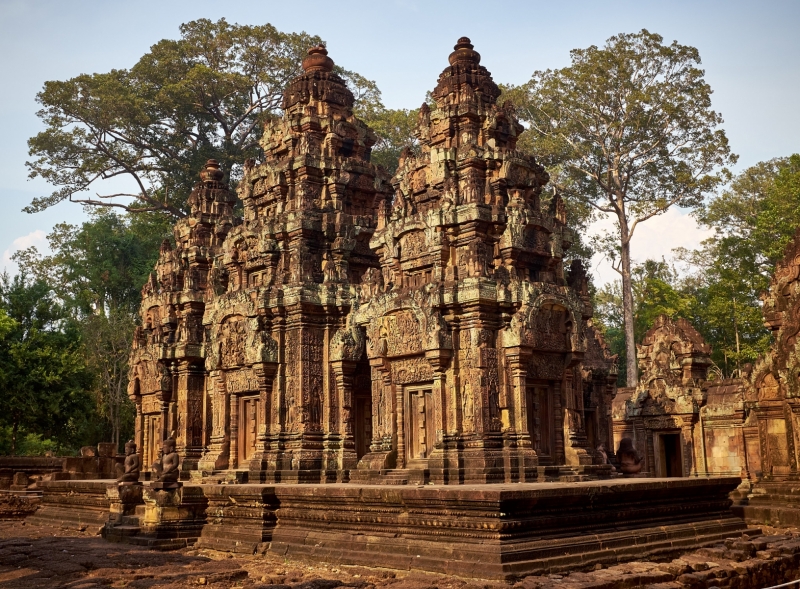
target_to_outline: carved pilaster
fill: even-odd
[[[262,472],[273,466],[269,458],[272,443],[275,436],[270,427],[270,419],[273,414],[274,395],[273,386],[278,367],[278,362],[261,362],[253,365],[253,371],[257,379],[260,399],[259,407],[260,415],[258,421],[261,425],[257,434],[255,453],[249,463],[250,482],[260,482],[262,478]]]
[[[229,439],[230,432],[229,427],[230,403],[225,384],[224,374],[218,370],[209,372],[210,387],[209,391],[211,404],[211,432],[209,449],[199,463],[199,468],[204,471],[211,471],[229,468]]]
[[[338,468],[342,470],[348,470],[356,467],[358,460],[355,448],[353,421],[353,375],[356,370],[356,362],[345,360],[331,361],[331,369],[335,378],[335,392],[338,403],[338,414],[334,421],[336,430],[341,434],[341,446],[338,453]]]

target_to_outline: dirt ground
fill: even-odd
[[[122,544],[109,543],[93,533],[34,526],[17,521],[0,521],[0,587],[10,589],[55,588],[86,589],[111,588],[142,589],[151,588],[166,589],[208,586],[215,588],[330,589],[345,587],[364,589],[391,587],[395,589],[499,589],[510,585],[474,583],[432,575],[410,574],[403,576],[394,572],[355,567],[293,562],[274,555],[244,556],[206,550],[185,549],[177,551],[159,552]]]
[[[606,567],[598,565],[591,571],[526,577],[513,584],[472,581],[437,575],[294,561],[272,554],[248,556],[188,548],[176,551],[163,552],[104,541],[93,529],[84,531],[34,526],[18,519],[0,522],[0,589],[60,588],[79,589],[102,588],[157,589],[199,587],[222,588],[321,589],[351,588],[361,589],[630,589],[641,587],[652,589],[705,589],[720,587],[728,589],[750,589],[771,586],[800,577],[800,532],[796,529],[763,528],[757,537],[732,538],[717,546],[690,551],[673,560],[629,562]]]

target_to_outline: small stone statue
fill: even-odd
[[[170,437],[162,441],[162,455],[159,461],[153,464],[152,470],[155,476],[153,480],[157,487],[164,489],[171,489],[180,487],[179,478],[179,457],[175,449],[176,443],[174,438]]]
[[[137,446],[133,440],[129,440],[125,445],[125,451],[126,457],[124,463],[124,472],[120,478],[116,481],[124,485],[131,485],[139,483],[140,469],[140,458],[137,452]]]
[[[621,440],[617,455],[620,465],[621,472],[625,475],[633,475],[641,472],[643,460],[642,457],[633,445],[633,441],[626,437]]]
[[[608,455],[604,444],[602,443],[597,446],[595,453],[595,460],[597,464],[602,465],[610,464],[608,459]],[[615,468],[612,464],[611,468],[611,472],[616,472]]]

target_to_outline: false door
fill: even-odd
[[[151,466],[160,459],[161,444],[163,437],[162,416],[160,414],[145,415],[145,424],[147,439],[147,446],[144,452],[144,456],[147,468]]]
[[[527,386],[526,396],[527,416],[527,426],[531,437],[532,445],[543,463],[551,463],[552,459],[553,435],[553,417],[551,409],[550,388],[547,384],[536,384]]]
[[[244,397],[240,399],[239,413],[240,419],[238,431],[238,461],[240,467],[246,466],[248,461],[255,455],[258,431],[261,424],[260,397]]]
[[[406,419],[406,454],[408,463],[428,458],[433,448],[435,441],[435,425],[432,388],[407,388]]]

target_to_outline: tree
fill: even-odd
[[[714,235],[703,242],[700,248],[694,251],[680,250],[677,255],[694,270],[690,280],[701,303],[697,316],[697,326],[714,348],[713,358],[726,376],[734,376],[748,362],[754,362],[770,345],[769,331],[764,327],[759,298],[767,289],[777,260],[781,258],[787,243],[796,230],[796,220],[800,212],[800,154],[787,158],[777,158],[751,166],[736,176],[726,188],[708,202],[698,214],[699,222],[714,230]]]
[[[641,341],[645,334],[653,325],[658,316],[666,315],[672,319],[682,317],[693,321],[698,308],[698,303],[694,292],[688,288],[675,269],[662,259],[661,261],[647,260],[643,263],[634,265],[631,272],[634,316],[634,335],[637,342]],[[595,319],[603,331],[613,353],[619,354],[623,362],[618,376],[621,384],[625,384],[627,377],[627,350],[625,344],[624,308],[620,282],[604,285],[594,296],[596,308]]]
[[[122,208],[128,211],[161,211],[173,217],[185,217],[185,200],[205,160],[215,157],[229,176],[235,180],[246,157],[256,157],[263,122],[279,108],[286,83],[301,72],[300,64],[308,48],[321,43],[321,38],[303,33],[282,33],[271,25],[246,26],[202,19],[180,25],[181,39],[160,41],[132,67],[99,74],[84,74],[66,81],[48,81],[36,99],[43,108],[37,113],[47,128],[29,140],[30,177],[40,176],[57,188],[50,196],[37,197],[25,210],[34,213],[67,199],[86,204]],[[79,196],[96,182],[124,178],[133,189],[88,197]]]
[[[0,342],[0,377],[3,393],[0,397],[0,424],[11,428],[11,454],[15,454],[20,431],[35,432],[66,446],[80,438],[92,414],[91,398],[87,392],[91,387],[91,374],[86,368],[80,346],[80,335],[46,283],[30,279],[22,272],[12,279],[5,273],[0,279],[0,308],[14,322],[5,324],[6,334]]]
[[[89,220],[80,226],[58,224],[47,238],[52,254],[42,257],[34,247],[19,252],[13,257],[24,270],[50,286],[76,325],[82,337],[82,350],[87,368],[94,374],[92,391],[96,401],[97,412],[107,425],[106,438],[116,443],[132,428],[133,409],[126,393],[128,357],[141,300],[140,290],[157,260],[160,242],[171,234],[168,219],[162,215],[151,213],[121,215],[106,209],[92,211]]]
[[[299,73],[308,48],[323,42],[319,37],[304,33],[283,33],[271,25],[248,26],[201,19],[180,25],[181,39],[159,41],[130,69],[119,69],[99,74],[84,74],[65,81],[47,81],[36,99],[42,107],[37,114],[47,128],[29,140],[29,176],[43,178],[57,188],[51,195],[35,198],[25,211],[38,212],[66,199],[91,206],[122,208],[128,212],[159,212],[176,219],[186,215],[185,201],[206,159],[216,158],[234,186],[238,179],[245,159],[260,155],[259,141],[264,122],[279,112],[285,86]],[[375,114],[385,111],[375,82],[337,66],[363,111]],[[117,178],[113,191],[88,197],[81,193]],[[121,191],[119,179],[129,188]]]
[[[556,182],[576,200],[588,204],[600,215],[610,215],[615,221],[617,235],[606,250],[621,276],[628,386],[636,386],[639,377],[636,365],[630,243],[638,225],[674,206],[695,207],[726,178],[726,166],[736,161],[723,131],[717,128],[723,120],[711,107],[711,90],[698,66],[701,58],[695,48],[678,44],[664,45],[662,37],[644,30],[635,34],[620,34],[609,39],[603,48],[573,49],[571,65],[559,70],[537,71],[526,85],[515,89],[521,117],[530,127],[530,148],[546,163],[559,165]]]

